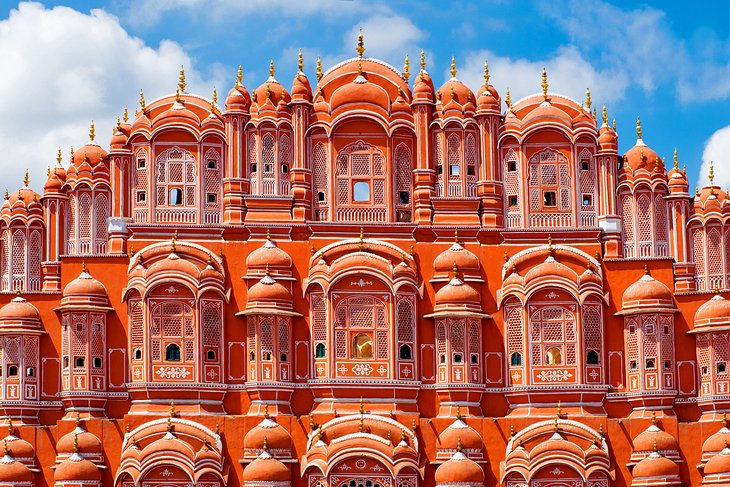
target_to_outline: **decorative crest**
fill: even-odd
[[[181,99],[180,94],[180,89],[178,88],[176,88],[175,100],[178,104],[179,103]]]
[[[454,78],[456,77],[457,71],[455,59],[456,58],[452,55],[450,71],[451,77]]]
[[[123,113],[123,119],[124,123],[127,123],[129,119],[129,114],[128,107],[125,105]]]
[[[361,28],[359,31],[357,44],[356,51],[357,53],[359,58],[362,58],[365,50],[363,37],[362,30]]]
[[[544,68],[543,67],[541,78],[542,78],[541,83],[542,91],[544,100],[547,101],[548,99],[548,85],[546,69]]]
[[[62,151],[60,146],[59,146],[56,159],[59,166],[61,165],[62,159]]]
[[[463,448],[463,446],[461,438],[459,437],[457,441],[457,449],[456,447],[457,452],[461,452]]]
[[[359,412],[361,415],[364,414],[364,403],[363,398],[361,395],[359,402]]]
[[[300,47],[298,55],[298,71],[302,73],[303,73],[304,68],[304,64],[303,57],[302,49]]]
[[[562,405],[560,400],[558,400],[556,411],[557,417],[561,417],[562,413]]]
[[[264,418],[268,419],[270,416],[269,411],[269,407],[267,403],[265,403],[264,406]]]
[[[607,110],[605,105],[603,105],[602,110],[602,121],[605,126],[608,126],[608,123]]]
[[[236,85],[238,86],[242,85],[243,76],[242,71],[242,65],[239,65],[238,68],[236,81]]]
[[[640,117],[637,117],[636,126],[636,130],[637,138],[640,139],[642,138],[642,128],[641,124]]]
[[[169,412],[170,418],[175,417],[176,413],[175,410],[174,401],[173,399],[170,403]]]
[[[458,266],[455,260],[454,260],[452,269],[454,276],[454,278],[458,278],[459,273],[458,268]]]
[[[76,412],[75,421],[75,425],[77,428],[80,427],[81,422],[81,418],[80,413],[79,411]]]
[[[551,255],[553,254],[553,250],[552,239],[551,234],[548,234],[548,251],[550,254]]]
[[[11,436],[13,435],[14,430],[13,426],[12,417],[8,417],[8,435]]]
[[[142,89],[140,92],[139,98],[141,110],[144,111],[146,107],[145,97]]]
[[[455,243],[459,243],[458,227],[454,232],[454,241]]]
[[[652,413],[652,425],[656,425],[657,424],[657,420],[656,413],[654,410]]]
[[[185,74],[183,65],[181,65],[179,76],[178,84],[178,88],[180,92],[185,92],[186,84]]]
[[[505,103],[508,109],[508,112],[512,114],[513,110],[510,92],[509,88],[507,88],[506,93],[505,99]]]
[[[360,227],[360,231],[358,247],[361,252],[364,248],[364,231],[363,227]]]
[[[462,417],[460,407],[460,405],[457,405],[456,408],[456,419],[459,419],[459,421]]]
[[[91,121],[89,133],[89,138],[92,143],[95,139],[95,129],[94,120],[92,119]]]
[[[678,170],[678,153],[676,147],[674,149],[673,157],[674,169],[677,170]]]
[[[274,60],[272,59],[270,59],[269,70],[270,77],[272,77],[273,78],[275,74],[275,69]]]
[[[29,179],[29,173],[28,169],[26,169],[24,179],[24,187],[29,187],[30,180]]]
[[[406,54],[404,64],[403,73],[403,77],[407,83],[409,82],[410,74],[410,65],[409,58],[408,54]]]
[[[317,57],[316,76],[318,81],[322,78],[323,74],[321,58],[320,56]]]
[[[488,62],[485,59],[484,68],[484,72],[483,76],[484,82],[484,87],[487,88],[489,87],[489,82],[490,78]]]
[[[589,111],[590,111],[592,104],[590,88],[586,88],[586,97],[585,104]]]
[[[712,161],[710,161],[709,178],[709,182],[711,187],[712,186],[714,182],[714,162]]]

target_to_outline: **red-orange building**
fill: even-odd
[[[638,121],[636,145],[621,157],[604,109],[601,123],[590,105],[550,92],[543,72],[542,92],[514,103],[505,95],[506,112],[485,68],[484,84],[474,92],[459,80],[452,60],[452,79],[435,89],[422,55],[420,71],[413,77],[365,54],[360,41],[357,56],[323,72],[319,62],[314,89],[300,65],[290,91],[276,79],[272,63],[269,78],[252,93],[243,86],[241,72],[221,108],[212,100],[186,92],[183,72],[176,93],[140,106],[132,120],[118,121],[107,151],[92,139],[50,171],[41,196],[25,185],[7,196],[0,212],[0,413],[9,432],[1,441],[0,485],[78,487],[257,486],[364,487],[468,486],[559,487],[730,485],[730,432],[723,419],[730,404],[730,303],[721,294],[730,288],[730,204],[725,190],[711,184],[691,196],[675,152],[673,169],[644,142]]]

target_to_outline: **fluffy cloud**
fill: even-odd
[[[185,64],[189,90],[208,94],[216,81],[219,87],[226,86],[220,69],[214,69],[212,79],[195,70],[195,64],[181,47],[174,42],[164,41],[156,48],[148,46],[140,39],[130,36],[120,25],[116,18],[100,10],[94,10],[87,15],[66,7],[48,9],[37,3],[21,3],[6,20],[0,21],[0,62],[4,73],[0,80],[0,128],[0,146],[3,150],[0,176],[11,191],[22,185],[22,168],[29,167],[33,187],[40,190],[45,179],[47,166],[53,164],[57,148],[62,146],[66,165],[69,146],[79,146],[86,142],[90,119],[95,119],[99,143],[106,145],[117,116],[121,115],[124,106],[128,104],[133,114],[139,90],[143,88],[148,102],[174,90],[180,65]]]
[[[704,185],[708,183],[709,170],[711,161],[714,162],[714,183],[724,188],[730,187],[730,125],[716,131],[708,140],[705,147],[702,158],[703,161],[699,172],[698,179],[700,185]]]
[[[566,95],[580,102],[584,100],[586,88],[590,87],[593,104],[613,102],[622,98],[628,85],[628,79],[621,74],[608,71],[599,71],[593,66],[573,47],[565,47],[560,49],[550,58],[534,61],[521,58],[512,58],[499,56],[490,51],[471,52],[467,55],[463,68],[459,69],[457,76],[474,89],[483,83],[483,66],[486,59],[489,63],[491,77],[490,81],[498,90],[503,98],[509,86],[513,103],[525,96],[539,92],[541,88],[541,72],[543,67],[547,69],[550,91]]]
[[[378,14],[369,17],[360,22],[344,35],[343,42],[345,49],[345,56],[350,57],[355,55],[354,49],[359,29],[362,28],[366,50],[365,56],[376,57],[397,66],[402,66],[405,54],[410,52],[410,57],[417,61],[416,52],[420,52],[419,44],[426,35],[412,23],[410,19],[400,15],[386,14]]]

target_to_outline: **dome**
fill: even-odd
[[[730,325],[730,302],[721,295],[717,294],[701,305],[697,311],[694,318],[695,329],[701,327],[724,326]]]
[[[456,485],[465,484],[483,484],[484,480],[484,470],[475,462],[466,457],[461,451],[457,451],[450,459],[442,464],[436,469],[435,476],[436,484]]]
[[[270,103],[275,110],[280,104],[280,103],[287,104],[291,101],[291,97],[280,83],[274,77],[275,72],[273,60],[270,62],[269,71],[270,75],[267,80],[254,91],[253,100],[256,104],[259,110],[265,105]]]
[[[185,106],[183,98],[176,99],[174,104],[168,109],[164,111],[153,119],[153,126],[158,126],[167,123],[184,122],[191,123],[195,126],[199,126],[201,122],[200,118],[191,110]]]
[[[265,440],[269,452],[277,456],[284,456],[288,457],[291,455],[292,439],[288,431],[282,426],[269,418],[265,418],[261,422],[247,433],[244,438],[244,449],[248,452],[261,450]]]
[[[478,257],[474,253],[464,248],[460,243],[456,242],[446,250],[440,253],[434,261],[433,265],[436,273],[451,273],[455,264],[460,271],[468,273],[478,273],[480,266]]]
[[[118,125],[113,134],[109,144],[111,149],[123,148],[126,144],[128,140],[127,136],[122,130],[120,126]]]
[[[278,269],[290,269],[292,265],[292,259],[285,251],[281,250],[271,238],[268,237],[264,245],[252,251],[246,259],[246,264],[247,268],[266,268],[267,266],[273,270]]]
[[[533,122],[543,121],[551,119],[567,126],[572,127],[573,121],[571,116],[559,107],[547,101],[543,101],[542,103],[525,114],[522,118],[523,125]]]
[[[58,465],[55,470],[54,476],[55,482],[90,481],[97,481],[101,480],[101,473],[97,465],[88,460],[86,460],[76,453]]]
[[[107,291],[104,285],[89,274],[84,265],[82,271],[78,277],[67,284],[63,291],[63,298],[75,296],[85,297],[83,296],[107,297]]]
[[[488,77],[483,86],[481,86],[477,93],[477,110],[494,110],[499,111],[501,102],[499,95],[495,87],[486,83],[488,83]]]
[[[463,449],[468,451],[473,450],[483,450],[483,443],[481,435],[473,428],[466,424],[461,418],[456,420],[439,435],[439,449],[457,450],[460,442]]]
[[[545,441],[536,445],[530,452],[530,457],[535,458],[540,455],[546,453],[564,452],[572,454],[581,458],[585,454],[582,448],[577,444],[567,440],[561,436],[559,432],[555,431],[551,437]]]
[[[432,103],[434,100],[434,84],[429,74],[422,68],[421,70],[417,75],[414,85],[413,96],[413,102],[421,102]]]
[[[528,270],[524,278],[525,287],[532,281],[544,278],[554,279],[556,276],[577,283],[578,277],[577,273],[567,266],[559,262],[551,255],[549,255],[544,262]]]
[[[382,87],[372,82],[368,82],[368,73],[357,74],[350,83],[336,89],[330,98],[330,104],[332,112],[344,105],[359,104],[375,105],[387,113],[390,108],[390,97],[387,91]]]
[[[601,148],[606,149],[617,149],[618,137],[615,131],[606,124],[605,124],[600,128],[599,133],[598,141]]]
[[[633,479],[652,478],[658,477],[660,478],[675,477],[679,475],[679,466],[673,461],[660,455],[659,453],[653,452],[641,461],[633,468],[632,475]]]
[[[2,440],[3,445],[7,445],[9,454],[15,459],[29,460],[33,460],[35,456],[35,449],[29,442],[18,437],[12,434],[10,434]]]
[[[291,294],[287,288],[275,280],[272,276],[267,273],[261,280],[250,288],[247,295],[248,306],[254,303],[264,301],[279,302],[286,308],[291,309]]]
[[[56,449],[58,455],[66,454],[71,455],[76,450],[79,454],[86,455],[99,455],[103,453],[102,443],[97,436],[78,426],[74,430],[62,436],[57,442]]]
[[[56,167],[51,169],[50,168],[47,179],[44,185],[44,193],[49,193],[56,192],[60,192],[64,182],[65,176],[65,170],[63,174],[63,179],[60,175],[60,168]]]
[[[622,309],[642,307],[645,308],[664,308],[673,309],[673,296],[672,292],[666,285],[652,277],[647,270],[645,274],[637,281],[625,290],[622,299],[623,304]]]
[[[442,104],[444,111],[452,108],[464,111],[470,111],[474,109],[475,97],[473,92],[463,82],[456,78],[457,73],[455,60],[452,56],[451,65],[451,78],[444,83],[437,91],[437,98]]]
[[[730,474],[730,449],[726,444],[720,452],[709,459],[704,468],[704,475],[711,475]]]
[[[3,210],[7,209],[13,211],[18,204],[21,208],[25,209],[33,203],[40,204],[40,195],[26,185],[25,185],[16,191],[8,194],[2,208]]]
[[[299,68],[292,83],[292,101],[311,101],[312,97],[312,89],[307,77],[306,76],[303,71],[303,59],[301,49],[299,55]]]
[[[86,163],[93,167],[100,163],[108,163],[108,153],[92,139],[85,145],[74,151],[73,158],[73,166],[78,168]]]
[[[242,83],[243,76],[242,72],[242,68],[239,64],[238,70],[237,79],[234,85],[228,93],[225,102],[225,110],[237,110],[248,111],[251,105],[251,98],[248,92]]]
[[[663,173],[665,172],[664,163],[656,152],[646,145],[642,138],[641,122],[637,118],[637,140],[634,146],[624,154],[624,163],[621,170],[631,169],[632,173],[642,169],[652,173],[656,171]]]
[[[267,451],[263,451],[258,457],[244,468],[243,475],[243,483],[252,482],[260,482],[262,486],[272,482],[288,482],[291,478],[291,474],[289,468],[284,464],[270,455]]]
[[[677,451],[679,447],[676,439],[668,433],[662,430],[653,423],[651,426],[637,436],[633,441],[633,448],[635,452],[646,452],[656,450],[661,452],[672,451]]]
[[[220,456],[209,447],[207,441],[196,454],[194,459],[197,464],[207,461],[221,462],[219,461],[221,460]]]
[[[34,475],[30,469],[27,466],[11,457],[10,455],[6,454],[0,461],[0,483],[5,483],[12,486],[15,482],[32,482],[34,479]]]
[[[725,449],[730,442],[730,430],[724,424],[721,429],[712,435],[703,443],[702,448],[703,454],[708,453],[718,453]]]
[[[21,296],[17,296],[0,309],[0,326],[9,324],[13,324],[19,321],[23,321],[28,320],[40,322],[40,314],[37,308],[31,303]]]
[[[477,290],[457,277],[455,277],[435,293],[435,307],[466,304],[481,305],[481,295]]]

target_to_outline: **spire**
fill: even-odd
[[[117,117],[116,131],[121,129],[121,121],[120,117]]]
[[[711,187],[712,186],[714,182],[714,162],[712,161],[710,161],[709,178],[709,182]]]
[[[451,77],[454,78],[456,77],[457,71],[455,59],[456,58],[452,55],[450,71]]]
[[[640,117],[637,117],[636,126],[636,131],[637,137],[638,139],[642,139],[642,129],[641,124]]]
[[[409,82],[410,74],[410,65],[409,58],[408,54],[406,54],[404,64],[403,73],[403,77],[407,83]]]
[[[550,254],[551,256],[553,252],[552,238],[550,234],[548,234],[548,245],[547,249]]]
[[[95,139],[95,129],[94,120],[92,119],[91,121],[89,133],[89,138],[92,143]]]
[[[458,244],[459,243],[458,228],[454,230],[454,242]]]
[[[269,408],[268,403],[265,403],[264,406],[264,418],[268,419],[270,416],[269,412]]]
[[[656,413],[654,410],[652,413],[652,425],[656,425],[657,423],[657,418]]]
[[[511,97],[509,88],[507,88],[506,93],[505,99],[505,103],[508,109],[508,112],[511,113],[513,112],[512,105]]]
[[[421,70],[424,70],[425,72],[426,66],[425,53],[424,49],[421,49],[420,58],[420,64]]]
[[[544,68],[543,68],[541,77],[542,79],[541,84],[543,96],[544,100],[547,101],[548,99],[548,85],[546,69]]]
[[[80,427],[81,422],[81,418],[80,413],[79,411],[76,412],[75,421],[75,425],[77,428]]]
[[[304,68],[304,64],[303,57],[302,49],[300,47],[298,55],[298,71],[302,73],[303,73]]]
[[[242,65],[239,65],[238,68],[236,82],[236,86],[241,86],[242,84],[243,75],[242,72]]]
[[[171,418],[176,416],[175,408],[174,401],[173,399],[170,403],[169,411],[169,415]]]
[[[363,227],[360,227],[359,243],[358,244],[359,250],[363,250],[364,246],[364,231]]]
[[[127,123],[129,119],[129,116],[128,107],[125,105],[123,113],[123,119],[124,123]]]
[[[655,454],[658,450],[657,443],[656,439],[654,439],[653,444],[653,452],[655,452]]]
[[[77,453],[79,448],[78,439],[78,434],[74,432],[73,451],[75,453]]]
[[[176,103],[179,103],[181,100],[180,93],[180,89],[178,88],[176,88],[175,99]]]
[[[461,406],[457,404],[456,409],[456,419],[460,419],[459,420],[462,418],[460,407]]]
[[[321,58],[318,54],[317,61],[316,72],[316,76],[318,81],[322,78],[323,74]]]
[[[590,111],[592,104],[591,97],[590,88],[586,88],[586,97],[585,104],[589,111]]]
[[[13,435],[14,430],[13,426],[12,417],[8,417],[8,435],[11,436]]]
[[[364,403],[363,398],[361,395],[359,402],[359,412],[361,415],[364,414]]]
[[[459,273],[458,268],[458,266],[455,260],[454,259],[452,270],[454,274],[454,279],[458,278]]]
[[[266,452],[268,452],[269,447],[268,446],[268,439],[266,435],[265,434],[262,446],[262,450]]]
[[[459,437],[457,441],[457,449],[456,447],[457,452],[462,452],[463,446],[461,438]]]
[[[26,169],[24,179],[24,187],[29,187],[30,180],[29,179],[29,173],[28,169]]]
[[[357,53],[359,58],[362,58],[365,50],[363,37],[362,30],[361,28],[359,31],[357,44],[356,51]]]
[[[184,67],[182,64],[181,66],[179,75],[178,86],[180,93],[185,92],[186,84],[186,80],[185,76]]]
[[[61,166],[62,160],[62,151],[60,146],[59,146],[56,159],[59,166]]]
[[[144,95],[143,90],[140,90],[140,93],[139,98],[141,110],[144,111],[146,107],[146,104]]]
[[[607,110],[605,105],[603,105],[602,110],[602,121],[604,126],[608,126],[608,123]]]
[[[483,73],[484,85],[484,86],[486,90],[489,86],[489,78],[490,80],[489,68],[488,63],[485,59],[484,68],[484,75]]]
[[[561,417],[562,413],[562,405],[560,400],[559,399],[557,405],[556,409],[556,413],[557,417]]]
[[[218,100],[217,90],[214,86],[211,102],[211,113],[214,113],[215,111],[216,104]]]
[[[674,149],[673,157],[674,169],[677,170],[678,170],[679,165],[678,164],[678,153],[676,147]]]
[[[275,69],[274,60],[272,59],[270,59],[269,70],[270,77],[272,77],[273,78],[275,74]]]

